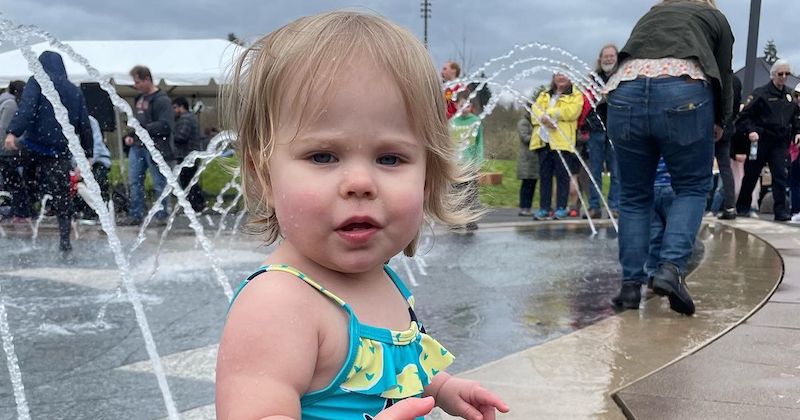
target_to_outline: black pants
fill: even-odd
[[[562,208],[566,210],[569,193],[570,173],[560,158],[557,151],[547,148],[538,150],[540,165],[540,209],[552,210],[552,179],[555,174],[557,186],[556,198],[557,208]],[[569,162],[571,153],[564,151],[560,151],[565,161]]]
[[[788,145],[783,141],[775,141],[771,139],[763,139],[759,141],[757,159],[745,161],[744,175],[740,192],[736,204],[737,212],[744,213],[749,212],[752,196],[752,192],[760,176],[761,171],[765,164],[769,165],[772,181],[772,191],[774,203],[774,213],[776,217],[788,215],[786,191],[788,175],[787,171]]]
[[[0,176],[2,176],[4,185],[0,186],[0,191],[5,191],[10,194],[11,212],[11,216],[26,218],[32,216],[32,211],[30,198],[30,194],[28,190],[28,183],[21,173],[26,164],[26,160],[24,156],[19,155],[17,156],[8,156],[0,157]]]
[[[206,207],[206,202],[201,190],[198,182],[193,185],[192,188],[186,191],[186,197],[195,212],[199,212]],[[197,166],[183,168],[179,175],[179,183],[182,188],[185,189],[197,171]]]
[[[522,209],[531,209],[535,192],[537,181],[537,179],[522,179],[519,192],[519,207]]]
[[[70,243],[70,220],[72,216],[72,201],[69,195],[69,172],[72,167],[69,155],[62,155],[54,157],[30,153],[28,156],[32,165],[36,168],[38,183],[38,191],[43,194],[48,193],[53,197],[49,202],[53,210],[57,217],[59,227],[60,239],[62,246]]]
[[[721,139],[715,143],[715,156],[720,173],[720,181],[722,182],[723,194],[724,194],[723,209],[734,209],[736,202],[735,189],[733,176],[730,161],[730,151],[732,132],[727,131]]]

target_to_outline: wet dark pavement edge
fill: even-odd
[[[800,230],[795,226],[754,219],[741,219],[733,222],[717,222],[748,233],[762,240],[774,249],[783,269],[771,293],[740,322],[729,327],[705,345],[650,374],[612,393],[613,398],[628,419],[764,419],[800,419],[800,239]],[[760,275],[769,275],[769,271],[761,271]]]

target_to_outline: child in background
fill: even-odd
[[[465,204],[474,211],[480,209],[479,186],[477,178],[477,173],[480,169],[484,159],[484,152],[483,129],[480,118],[475,114],[475,110],[479,108],[478,97],[469,98],[471,91],[463,90],[457,93],[457,100],[458,112],[449,120],[450,134],[459,152],[459,162],[467,172],[472,173],[470,181],[456,185],[457,190],[464,193],[468,198]],[[466,230],[471,231],[478,229],[477,223],[473,221],[466,224]]]
[[[260,39],[240,57],[232,74],[230,105],[237,129],[243,188],[252,224],[261,228],[270,243],[282,238],[274,251],[238,289],[228,315],[218,353],[216,406],[219,419],[414,419],[429,413],[435,403],[449,414],[472,419],[495,419],[495,410],[509,411],[501,399],[474,382],[443,373],[454,357],[425,331],[415,316],[413,296],[386,263],[400,251],[413,256],[425,215],[451,225],[474,221],[474,215],[450,186],[467,180],[459,177],[437,75],[427,51],[411,33],[379,17],[349,12],[334,12],[299,19]]]

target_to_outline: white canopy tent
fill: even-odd
[[[90,65],[98,70],[103,79],[111,83],[119,95],[130,102],[138,92],[133,89],[133,81],[128,72],[136,65],[145,65],[150,69],[155,83],[172,97],[181,96],[192,97],[191,102],[202,97],[208,110],[214,110],[220,85],[226,82],[229,70],[234,61],[242,52],[243,48],[226,40],[216,39],[195,39],[191,40],[153,40],[65,41],[76,53],[87,59]],[[13,80],[27,80],[33,74],[19,49],[0,53],[0,88],[5,88]],[[48,50],[59,52],[63,59],[69,80],[77,85],[95,82],[82,65],[72,59],[64,52],[46,42],[30,45],[37,57],[42,52]],[[117,132],[117,156],[122,157],[122,133],[124,122],[119,121],[120,116],[108,102],[107,114],[111,120],[117,120],[113,125]],[[207,126],[217,126],[217,112],[206,112],[200,121]]]
[[[190,40],[153,40],[69,41],[63,42],[86,59],[103,77],[117,87],[121,96],[130,96],[134,94],[132,77],[128,73],[134,65],[145,65],[151,70],[155,83],[164,88],[172,95],[216,96],[219,84],[225,83],[227,72],[234,60],[242,51],[241,47],[226,40],[216,39],[194,39]],[[31,74],[26,61],[18,49],[0,54],[0,87],[6,87],[11,80],[27,80]],[[67,54],[45,42],[30,46],[37,55],[46,50],[57,51],[63,56],[69,79],[76,84],[93,81],[83,66],[69,58]]]

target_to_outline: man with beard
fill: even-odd
[[[585,120],[581,132],[588,132],[588,146],[591,174],[599,186],[602,186],[602,177],[604,166],[609,171],[611,184],[608,195],[608,205],[615,218],[618,214],[619,204],[619,173],[615,154],[607,135],[605,128],[608,106],[604,99],[596,104],[596,110],[589,114]],[[608,80],[616,67],[618,50],[614,44],[606,44],[600,51],[595,72],[605,84]],[[600,193],[593,186],[590,187],[589,208],[587,217],[600,218],[602,215],[600,201]]]

